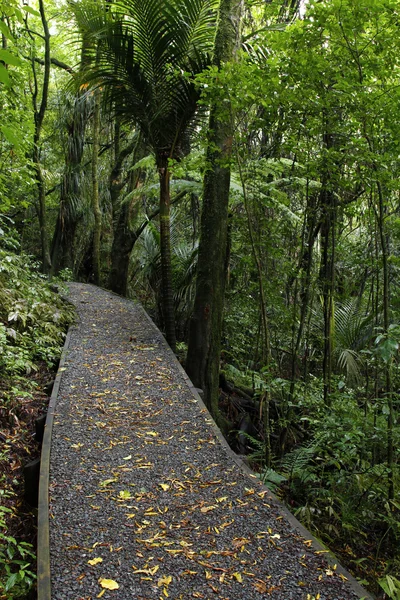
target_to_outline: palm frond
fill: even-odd
[[[210,61],[210,55],[213,43],[216,1],[211,0],[121,0],[113,4],[103,2],[87,4],[75,1],[73,7],[77,22],[84,38],[91,41],[87,46],[87,65],[83,79],[87,84],[104,87],[104,97],[122,118],[136,122],[141,128],[153,150],[172,152],[179,149],[182,137],[196,115],[199,92],[193,81],[193,76],[205,68]]]

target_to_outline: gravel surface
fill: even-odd
[[[279,506],[261,484],[240,469],[216,435],[208,414],[193,395],[172,354],[138,305],[93,286],[82,284],[70,284],[70,300],[78,307],[79,321],[73,328],[55,413],[51,451],[50,488],[50,537],[52,600],[89,600],[101,597],[116,600],[184,599],[257,600],[268,597],[278,600],[353,600],[361,597],[290,524]]]

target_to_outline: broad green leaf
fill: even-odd
[[[0,83],[2,83],[6,85],[6,86],[10,86],[10,78],[6,68],[1,64],[0,65]]]
[[[25,5],[21,8],[27,12],[35,16],[40,17],[40,12],[39,12],[31,7],[26,5]]]
[[[10,41],[15,41],[13,36],[10,31],[7,25],[4,21],[0,20],[0,31],[6,38],[12,40]]]
[[[9,51],[4,49],[0,49],[0,60],[9,65],[16,66],[20,66],[23,64],[21,59],[17,56],[13,54]]]
[[[12,573],[8,578],[6,583],[5,590],[6,592],[13,588],[17,583],[19,578],[19,574],[17,573]]]
[[[4,136],[9,143],[13,145],[18,147],[20,144],[20,139],[16,136],[15,132],[12,128],[8,126],[2,125],[0,128]]]

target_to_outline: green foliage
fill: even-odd
[[[390,575],[386,575],[385,577],[379,579],[378,582],[381,587],[387,596],[391,600],[400,600],[400,580],[395,577]]]
[[[146,141],[158,157],[163,153],[170,158],[180,158],[184,137],[193,125],[199,94],[193,80],[194,75],[202,71],[209,62],[213,43],[212,26],[216,23],[215,0],[173,0],[165,4],[159,0],[134,0],[111,5],[94,2],[74,2],[72,6],[81,32],[92,43],[87,46],[87,68],[83,76],[84,83],[103,86],[106,97],[126,121],[138,123]]]
[[[50,365],[54,364],[58,359],[65,334],[66,327],[72,316],[72,311],[51,288],[49,283],[38,273],[38,266],[28,255],[18,254],[9,249],[16,245],[16,235],[12,232],[4,235],[0,247],[0,371],[10,376],[34,370],[36,361],[43,361]]]
[[[25,598],[34,583],[36,576],[31,570],[31,563],[35,556],[32,545],[25,542],[19,542],[13,537],[6,534],[6,517],[12,510],[0,505],[0,592],[5,593],[8,600],[15,600]],[[0,500],[4,495],[4,491],[0,489]]]

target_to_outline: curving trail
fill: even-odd
[[[370,597],[362,588],[325,560],[325,554],[310,541],[310,537],[260,483],[245,470],[220,438],[210,417],[161,335],[138,304],[90,285],[70,284],[69,299],[77,306],[79,321],[72,327],[55,408],[51,407],[52,428],[49,484],[49,565],[46,558],[45,507],[43,498],[47,496],[45,473],[41,475],[41,514],[39,518],[39,600],[92,600],[99,598],[122,600],[180,599],[257,600],[264,598],[280,600],[351,600]],[[51,574],[51,594],[47,579],[49,567]],[[50,450],[50,424],[47,442]]]

